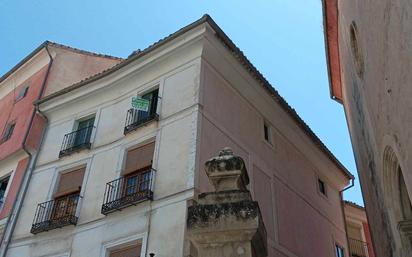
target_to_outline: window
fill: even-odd
[[[27,94],[29,87],[30,86],[26,85],[24,86],[23,86],[19,92],[19,94],[17,95],[15,100],[16,102],[24,98]]]
[[[148,106],[147,110],[141,110],[136,108],[132,108],[128,110],[126,118],[126,124],[124,130],[124,134],[126,134],[151,121],[158,120],[157,108],[158,100],[158,94],[159,90],[157,89],[141,96],[142,99],[148,100]]]
[[[268,125],[265,121],[264,123],[263,129],[264,135],[264,137],[265,141],[271,144],[272,144],[272,140],[271,129],[270,125]]]
[[[364,70],[364,62],[363,57],[359,43],[358,38],[357,27],[355,22],[351,22],[353,23],[350,26],[350,44],[352,56],[357,75],[361,78],[363,78]]]
[[[318,179],[318,185],[320,193],[321,193],[326,196],[327,196],[327,194],[326,185],[324,181],[320,179]]]
[[[340,246],[336,244],[335,247],[336,257],[344,257],[344,249]]]
[[[101,211],[102,214],[106,215],[112,212],[117,211],[144,201],[153,199],[153,180],[155,171],[152,167],[152,161],[154,153],[155,143],[152,142],[127,151],[125,161],[125,167],[120,178],[109,182],[106,185],[106,189],[104,195],[104,200]]]
[[[4,142],[11,138],[12,135],[15,127],[15,123],[13,122],[7,124],[3,134],[2,140],[0,141]]]
[[[143,192],[150,188],[150,182],[152,161],[154,152],[155,143],[153,142],[134,149],[128,151],[126,158],[126,164],[124,173],[125,181],[124,179],[125,194],[128,195],[134,194],[139,192]]]
[[[141,249],[141,245],[139,244],[140,245],[135,245],[124,247],[121,249],[114,250],[110,251],[110,253],[109,257],[140,257]]]
[[[90,143],[90,140],[92,132],[95,119],[94,115],[93,117],[88,118],[83,120],[78,121],[77,131],[74,142],[74,145],[77,146],[85,144]]]
[[[150,92],[142,96],[143,99],[149,100],[150,104],[149,105],[149,109],[147,112],[143,111],[139,111],[139,116],[143,119],[147,118],[155,114],[157,109],[158,95],[158,89],[155,90]]]
[[[9,176],[5,178],[4,177],[1,181],[0,179],[0,207],[1,209],[5,201],[5,195],[7,187],[9,182],[10,176]]]
[[[52,213],[52,218],[58,218],[75,215],[78,201],[85,171],[85,167],[76,170],[61,174],[58,186],[54,196],[55,201]]]

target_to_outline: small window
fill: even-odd
[[[7,124],[3,134],[2,139],[1,141],[4,142],[11,138],[12,135],[15,127],[15,123],[13,122],[14,123],[9,123]]]
[[[336,244],[335,247],[336,257],[344,257],[344,249],[340,246]]]
[[[323,195],[327,196],[327,194],[326,185],[324,181],[320,179],[318,179],[318,184],[319,190]]]
[[[9,176],[5,178],[4,177],[1,181],[0,179],[0,207],[1,209],[5,201],[5,195],[7,187],[9,182],[10,176]]]
[[[24,98],[27,94],[29,87],[30,86],[26,85],[25,86],[20,89],[22,90],[20,90],[18,95],[17,95],[15,100],[16,102]]]
[[[271,144],[272,144],[271,128],[270,125],[269,125],[265,122],[263,127],[264,137],[265,141]]]

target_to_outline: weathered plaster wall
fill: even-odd
[[[337,168],[307,137],[290,118],[233,57],[214,37],[208,35],[203,53],[201,84],[201,129],[199,166],[209,158],[225,146],[231,147],[236,155],[240,156],[245,160],[251,180],[251,191],[255,199],[259,201],[268,237],[269,256],[334,256],[334,243],[342,245],[347,250],[343,217],[340,203],[339,190],[343,189],[348,181]],[[200,166],[196,181],[196,189],[202,192],[210,191],[212,188]],[[264,120],[272,126],[273,145],[264,141],[263,126]],[[317,178],[322,178],[328,185],[328,198],[318,193]]]
[[[8,92],[4,97],[0,99],[0,138],[3,134],[7,123],[11,122],[15,122],[15,126],[14,131],[10,139],[0,144],[0,160],[4,159],[21,149],[24,137],[30,122],[30,118],[34,110],[33,102],[38,98],[41,87],[46,75],[47,65],[46,65],[20,84],[13,90]],[[17,102],[15,100],[21,89],[28,84],[29,88],[26,97]]]
[[[410,115],[412,106],[410,98],[412,94],[412,89],[409,85],[412,80],[412,54],[411,50],[412,40],[410,36],[412,32],[411,16],[412,12],[412,6],[410,1],[396,0],[387,0],[383,1],[339,1],[339,38],[344,104],[364,197],[377,257],[400,256],[400,239],[396,224],[391,220],[390,208],[391,204],[383,185],[385,178],[383,164],[384,149],[389,146],[393,149],[400,164],[410,197],[412,196],[412,174],[410,170],[412,163],[411,153],[412,139],[410,131],[411,123]],[[363,74],[358,74],[355,59],[351,49],[350,28],[353,21],[356,25],[359,55],[363,61]],[[388,176],[396,176],[394,172]]]

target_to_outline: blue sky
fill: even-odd
[[[361,193],[346,123],[342,106],[330,99],[326,63],[323,30],[321,0],[274,0],[260,1],[227,0],[153,1],[120,0],[114,1],[94,0],[48,1],[28,1],[15,0],[0,2],[2,13],[0,17],[0,75],[6,72],[45,40],[49,40],[87,50],[126,58],[133,50],[145,48],[151,44],[201,17],[204,13],[208,13],[289,103],[339,159],[356,177],[356,186],[345,193],[345,199],[363,204]]]

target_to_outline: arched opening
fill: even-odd
[[[406,186],[403,176],[402,170],[401,170],[400,166],[398,166],[399,182],[399,187],[400,199],[402,215],[403,215],[403,220],[412,220],[412,207],[411,203]]]
[[[395,247],[401,251],[410,251],[412,244],[412,207],[404,177],[403,172],[396,155],[392,148],[388,147],[384,150],[383,163],[383,182],[386,206],[394,239]]]
[[[352,22],[350,26],[350,32],[349,30],[350,36],[350,44],[352,56],[356,71],[357,75],[362,79],[363,78],[364,70],[364,62],[362,53],[358,40],[358,34],[357,27],[355,22]]]

